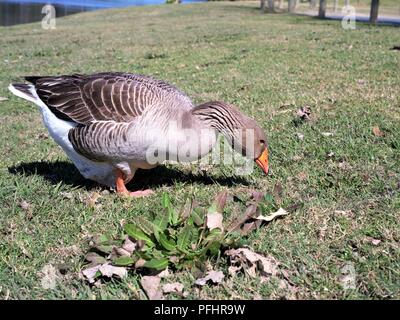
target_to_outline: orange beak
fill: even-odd
[[[258,165],[265,173],[266,174],[268,174],[269,169],[268,160],[268,148],[265,148],[260,157],[255,160],[255,161]]]

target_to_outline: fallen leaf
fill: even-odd
[[[176,282],[174,283],[170,283],[163,285],[162,290],[162,291],[164,294],[173,293],[181,294],[183,292],[184,286],[180,283]]]
[[[122,267],[118,267],[110,265],[111,264],[105,263],[107,264],[104,264],[99,267],[99,271],[100,271],[102,275],[110,278],[115,275],[122,279],[123,278],[127,276],[127,272],[126,268]]]
[[[130,257],[131,255],[131,253],[126,250],[122,248],[120,248],[113,246],[112,249],[112,251],[109,257],[110,259],[114,261],[114,260],[119,258],[122,257]]]
[[[311,110],[309,106],[305,106],[298,109],[297,113],[297,117],[301,119],[306,121],[312,119],[310,118],[311,114]]]
[[[332,136],[335,134],[331,132],[322,132],[321,134],[326,137]]]
[[[223,219],[223,215],[220,213],[216,212],[214,213],[208,213],[207,216],[207,227],[211,230],[218,228],[221,230],[223,230],[223,223],[222,225]]]
[[[264,256],[260,254],[254,252],[249,249],[245,248],[240,248],[238,249],[232,249],[225,251],[225,254],[230,257],[231,263],[240,267],[247,273],[252,277],[256,277],[256,270],[259,270],[261,275],[265,277],[276,276],[279,270],[278,267],[279,264],[277,260],[271,256]]]
[[[221,283],[224,278],[224,275],[222,271],[218,271],[210,270],[212,271],[208,271],[206,277],[197,279],[195,282],[196,285],[202,286],[206,285],[208,281],[210,281],[215,284],[217,284]]]
[[[161,291],[159,287],[160,287],[160,281],[161,281],[160,277],[156,276],[143,276],[141,280],[141,284],[149,300],[162,300],[163,296]]]
[[[42,268],[41,272],[42,276],[41,281],[41,285],[43,289],[55,289],[58,277],[56,268],[51,264],[47,264]]]
[[[235,276],[237,272],[241,270],[243,268],[240,266],[229,266],[228,268],[228,272],[231,276]]]
[[[135,267],[136,269],[141,268],[145,265],[146,262],[147,261],[141,258],[135,263]]]
[[[89,261],[91,266],[95,266],[100,265],[106,263],[106,259],[98,254],[94,252],[90,252],[85,255],[85,260]]]
[[[299,140],[303,141],[304,139],[304,134],[300,133],[296,133],[297,136]]]
[[[381,242],[381,240],[380,239],[376,239],[371,237],[367,237],[365,238],[366,242],[368,242],[375,246],[379,245]]]
[[[271,221],[277,217],[289,214],[289,212],[288,212],[282,208],[279,208],[278,211],[275,212],[267,216],[260,215],[255,219],[259,220],[266,221],[268,222]]]
[[[102,275],[110,278],[114,276],[116,276],[121,279],[126,277],[127,276],[127,272],[126,268],[122,267],[117,267],[113,266],[108,263],[105,263],[100,265],[92,266],[81,271],[81,274],[90,282],[88,283],[93,283],[95,282],[96,274],[97,276],[99,271],[101,275]]]
[[[378,126],[374,126],[372,129],[372,131],[375,136],[382,137],[385,135],[384,132],[382,132]]]
[[[284,291],[284,298],[289,300],[293,300],[297,299],[297,294],[299,290],[298,288],[291,284],[287,281],[283,279],[280,279],[279,282],[278,288],[283,291]]]
[[[168,267],[162,271],[159,274],[158,272],[158,277],[163,278],[167,278],[171,276],[171,274],[168,268]]]
[[[254,230],[259,228],[261,226],[262,222],[261,220],[256,220],[251,222],[245,223],[244,223],[242,228],[241,229],[241,234],[243,235],[247,235]]]
[[[214,201],[216,210],[215,211],[219,213],[223,213],[224,208],[226,204],[228,193],[228,192],[229,191],[225,190],[221,192],[216,196],[216,197]]]
[[[22,209],[26,211],[30,209],[31,205],[27,202],[24,200],[22,202],[21,200],[20,206]]]
[[[126,235],[122,248],[123,249],[130,255],[137,249],[137,242],[133,242],[128,235],[127,237]]]
[[[85,269],[81,271],[81,273],[91,284],[95,282],[95,278],[100,266],[98,265],[96,266],[90,267]]]
[[[376,246],[376,245],[380,245],[378,244],[382,241],[378,239],[373,239],[371,242],[372,244]]]
[[[242,226],[244,224],[250,219],[255,218],[255,216],[259,211],[258,204],[265,194],[261,192],[253,191],[251,199],[247,204],[246,210],[242,216],[232,222],[227,228],[228,232],[239,230]]]

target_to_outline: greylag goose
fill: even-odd
[[[9,90],[17,96],[39,105],[44,124],[50,135],[62,148],[83,176],[104,185],[115,188],[117,192],[137,197],[150,194],[151,190],[129,192],[125,186],[133,177],[137,169],[151,169],[167,159],[174,159],[181,162],[198,160],[211,151],[216,143],[218,133],[222,134],[231,141],[234,148],[248,158],[256,161],[266,174],[268,173],[268,151],[265,133],[255,121],[242,113],[234,106],[226,103],[214,101],[195,106],[189,98],[175,87],[167,83],[148,76],[117,72],[113,73],[100,73],[89,75],[38,76],[24,77],[29,83],[10,84]],[[241,133],[245,131],[254,133],[252,137]]]

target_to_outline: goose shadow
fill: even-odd
[[[228,177],[219,177],[182,172],[181,170],[161,165],[153,169],[147,170],[138,170],[135,175],[134,179],[126,186],[132,191],[150,188],[157,188],[163,186],[172,186],[179,182],[194,183],[205,185],[219,184],[220,185],[230,187],[238,184],[248,186],[249,182],[245,178],[236,176]],[[25,176],[37,175],[41,176],[46,180],[55,185],[61,182],[68,185],[89,190],[99,187],[98,183],[84,178],[72,163],[64,161],[49,162],[45,161],[38,161],[36,162],[22,163],[8,168],[9,173],[13,174],[17,174]]]

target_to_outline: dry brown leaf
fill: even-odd
[[[112,260],[119,257],[130,257],[131,255],[132,254],[128,251],[122,248],[119,248],[114,246],[112,249],[112,250],[111,254],[109,258]]]
[[[143,276],[141,280],[141,284],[149,300],[161,300],[163,299],[163,295],[161,290],[160,289],[160,281],[161,281],[160,277],[156,276]]]
[[[106,259],[98,254],[94,252],[90,252],[85,255],[85,260],[89,261],[91,266],[95,266],[100,265],[106,262]]]
[[[214,213],[207,213],[207,227],[211,230],[218,228],[218,229],[223,230],[223,215],[220,213],[216,212]]]
[[[81,271],[81,275],[83,275],[89,282],[90,283],[94,283],[96,274],[99,271],[102,275],[110,278],[114,276],[116,276],[122,279],[126,277],[127,276],[127,272],[126,268],[113,266],[107,263],[105,263],[100,265],[92,266]]]
[[[241,228],[243,224],[245,224],[247,220],[252,219],[250,218],[255,218],[255,216],[258,212],[259,211],[258,204],[263,197],[264,193],[255,191],[251,193],[253,194],[252,195],[251,199],[247,204],[246,210],[242,216],[235,220],[231,223],[230,224],[227,229],[229,233],[230,232],[235,231]],[[251,227],[255,227],[253,226],[248,226]]]
[[[277,217],[289,214],[289,212],[288,212],[282,208],[279,208],[278,211],[275,212],[267,216],[260,215],[255,219],[269,222],[271,221]]]
[[[167,278],[171,276],[171,274],[168,268],[168,267],[162,271],[160,273],[159,272],[157,276],[161,278]]]
[[[126,236],[124,242],[122,246],[123,251],[124,249],[130,256],[137,248],[137,242],[133,242],[129,237],[130,236]]]
[[[176,282],[174,283],[170,283],[163,285],[162,290],[162,291],[164,294],[173,293],[182,294],[184,287],[181,283]]]
[[[304,139],[304,134],[300,133],[296,133],[297,136],[299,140],[303,141]]]
[[[118,267],[110,265],[111,264],[105,263],[107,264],[104,264],[99,267],[99,270],[103,276],[106,276],[110,278],[114,275],[118,276],[119,278],[123,278],[127,276],[127,272],[126,268],[122,267]]]
[[[289,300],[293,300],[297,299],[298,288],[291,284],[286,280],[280,278],[278,288],[283,291],[284,291],[284,298]]]
[[[143,267],[146,262],[147,261],[141,258],[137,261],[136,260],[135,267],[137,269]]]
[[[81,271],[81,275],[88,280],[91,284],[95,282],[95,276],[99,269],[99,265],[91,267],[85,269]]]
[[[366,236],[365,241],[375,246],[379,245],[381,242],[381,240],[380,239],[376,239],[372,237],[367,237]]]
[[[246,223],[244,223],[242,228],[241,229],[241,234],[243,235],[247,235],[254,230],[260,227],[262,223],[262,221],[260,220],[256,220]]]
[[[224,208],[226,204],[228,193],[228,191],[226,190],[224,190],[217,195],[215,199],[216,208],[216,212],[221,213],[223,213]]]
[[[277,260],[271,256],[264,256],[260,254],[254,252],[249,249],[245,248],[241,248],[237,249],[231,249],[226,251],[225,254],[230,257],[232,263],[241,267],[247,273],[252,277],[256,277],[256,270],[258,269],[261,275],[267,277],[271,276],[275,276],[279,271],[278,266],[279,264]]]
[[[196,285],[202,286],[206,285],[208,281],[210,281],[215,284],[217,284],[221,283],[224,278],[224,275],[222,271],[218,271],[210,270],[212,271],[208,271],[206,277],[197,279],[195,282]]]
[[[382,137],[385,135],[384,132],[382,132],[378,126],[374,126],[372,129],[372,131],[375,136]]]
[[[237,272],[241,270],[243,268],[240,266],[229,266],[228,268],[228,272],[231,276],[235,276]]]
[[[297,117],[298,117],[302,120],[310,120],[311,110],[309,106],[305,106],[298,109],[297,113]]]
[[[26,211],[30,209],[31,205],[27,202],[24,200],[22,202],[21,200],[20,206],[22,209]]]

